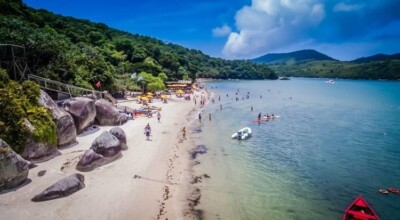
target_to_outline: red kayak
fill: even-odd
[[[253,122],[266,122],[270,121],[267,119],[263,119],[257,120],[259,119],[254,119]]]
[[[396,194],[400,194],[400,190],[399,190],[395,188],[389,188],[388,191]]]
[[[361,195],[360,195],[349,205],[344,213],[342,220],[381,220],[378,216]]]

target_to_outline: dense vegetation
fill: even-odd
[[[150,74],[156,78],[152,85],[159,83],[158,75],[164,73],[170,80],[183,79],[195,79],[196,77],[225,79],[229,78],[248,79],[276,79],[277,75],[265,65],[260,65],[247,61],[232,61],[209,57],[198,50],[191,50],[174,44],[168,43],[152,38],[128,33],[110,28],[103,24],[57,15],[44,10],[37,10],[27,7],[19,0],[0,0],[0,43],[16,44],[26,47],[28,65],[33,72],[38,75],[88,88],[92,88],[99,80],[102,84],[102,89],[117,90],[133,89],[138,87],[136,80],[129,80],[132,73]]]
[[[289,53],[277,54],[268,54],[253,60],[253,62],[261,62],[268,63],[273,70],[281,76],[309,77],[332,78],[363,79],[382,79],[395,80],[400,79],[400,54],[389,55],[379,54],[373,56],[360,58],[349,62],[337,61],[323,54],[313,50],[303,50]]]
[[[317,61],[294,64],[276,64],[271,66],[279,75],[284,76],[306,77],[329,78],[363,79],[379,79],[396,80],[400,79],[400,60],[389,60],[385,61],[379,61],[360,63],[351,62],[333,61]]]
[[[38,142],[56,144],[57,141],[56,126],[52,118],[50,110],[39,105],[38,100],[40,94],[40,90],[38,85],[30,81],[25,81],[22,83],[10,80],[7,73],[0,68],[0,138],[4,140],[18,153],[22,152],[26,145],[27,137],[29,137]],[[30,123],[35,129],[31,129]]]

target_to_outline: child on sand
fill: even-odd
[[[182,133],[183,139],[187,140],[186,139],[186,130],[184,126],[182,129]]]
[[[149,123],[148,123],[145,128],[145,130],[146,140],[150,140],[149,137],[150,137],[151,129]]]

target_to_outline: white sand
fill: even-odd
[[[180,144],[181,129],[187,121],[187,115],[194,107],[194,102],[176,98],[171,98],[168,104],[157,102],[152,104],[162,107],[161,116],[161,123],[157,122],[156,116],[150,119],[143,117],[133,120],[121,126],[127,136],[128,150],[122,152],[123,156],[115,161],[89,172],[79,172],[75,168],[80,156],[89,148],[96,137],[106,130],[110,130],[111,126],[102,126],[96,133],[77,138],[79,144],[68,149],[60,150],[60,155],[48,161],[37,164],[38,166],[30,170],[28,177],[31,182],[14,190],[0,194],[0,219],[116,219],[183,219],[183,208],[187,202],[185,189],[189,178],[188,167],[189,160],[188,153],[188,139]],[[85,188],[67,197],[43,202],[32,202],[31,198],[59,180],[73,173],[82,173],[85,177]],[[152,132],[151,141],[145,141],[144,128],[147,123],[151,124]],[[136,102],[126,102],[118,104],[135,108],[139,106]],[[45,170],[45,175],[39,177],[38,172]],[[135,174],[143,178],[134,178]]]

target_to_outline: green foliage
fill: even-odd
[[[250,79],[276,79],[277,75],[265,65],[254,64],[246,61],[231,61],[210,57],[197,50],[192,50],[173,44],[167,44],[157,39],[128,33],[110,28],[103,24],[56,15],[45,10],[37,10],[27,7],[19,0],[0,0],[0,9],[5,12],[0,14],[0,41],[24,46],[26,50],[28,65],[33,72],[37,75],[91,89],[99,80],[103,86],[100,88],[112,91],[140,86],[133,82],[126,84],[119,77],[128,74],[145,72],[157,77],[164,72],[169,80],[194,79],[198,77],[227,79],[227,78]],[[161,79],[165,82],[166,78],[161,75]],[[157,88],[152,83],[151,87]]]
[[[362,63],[351,62],[331,61],[317,61],[298,64],[286,65],[282,65],[278,64],[271,67],[280,75],[285,76],[311,77],[328,78],[335,78],[358,79],[383,79],[396,80],[400,79],[400,60],[389,60],[385,61],[377,61]]]
[[[8,83],[0,85],[0,138],[6,141],[15,151],[19,153],[23,151],[26,144],[27,137],[31,137],[36,141],[44,143],[51,143],[55,144],[57,141],[56,126],[52,119],[50,111],[46,108],[39,106],[38,101],[39,95],[40,93],[39,86],[30,81],[26,81],[21,84],[14,81],[9,81]],[[31,132],[28,127],[26,120],[30,122],[35,129]]]
[[[166,87],[162,79],[163,78],[153,76],[152,74],[144,72],[141,72],[137,77],[137,79],[143,79],[139,81],[139,83],[143,88],[144,93],[146,93],[148,91],[156,91],[165,90]]]

